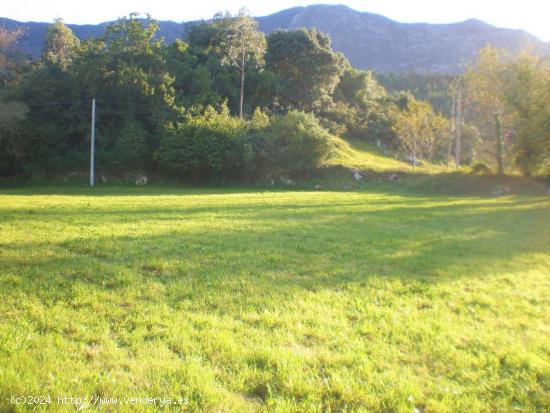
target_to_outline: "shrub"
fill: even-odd
[[[246,123],[230,115],[226,105],[219,112],[209,106],[203,113],[194,115],[190,113],[184,116],[184,121],[168,128],[165,135],[161,140],[158,156],[160,167],[173,177],[194,182],[202,182],[214,180],[237,180],[245,178],[249,172],[252,159],[252,150],[248,138]]]
[[[311,114],[295,111],[291,111],[284,115],[273,117],[267,126],[261,129],[253,131],[254,135],[253,139],[256,158],[256,169],[259,175],[266,178],[276,178],[287,177],[300,179],[305,177],[331,155],[333,148],[333,140],[330,134],[321,127],[317,119]]]
[[[491,173],[491,169],[484,163],[480,162],[478,162],[470,166],[470,173],[476,175],[486,175]]]
[[[150,165],[150,151],[148,147],[146,133],[138,124],[131,122],[122,127],[114,137],[115,138],[113,148],[104,156],[110,163],[105,166],[113,172],[120,174],[131,174],[146,171]]]

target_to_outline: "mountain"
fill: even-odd
[[[0,27],[11,29],[22,27],[26,30],[23,38],[18,41],[18,48],[34,58],[40,57],[47,29],[50,23],[38,22],[22,22],[0,17]],[[107,22],[95,25],[84,25],[66,24],[80,40],[84,40],[103,35]],[[165,38],[167,42],[172,43],[176,38],[184,36],[184,24],[171,21],[159,21],[159,35]]]
[[[479,49],[489,43],[496,47],[516,52],[524,48],[528,48],[539,54],[550,54],[550,44],[544,42],[524,31],[498,28],[474,19],[452,24],[400,23],[377,14],[358,12],[345,6],[318,5],[302,8],[289,9],[269,16],[258,18],[261,30],[268,32],[277,27],[288,29],[294,29],[302,27],[315,28],[331,35],[334,49],[343,52],[353,65],[359,68],[366,68],[381,72],[399,72],[408,70],[442,72],[458,72],[470,61],[475,58]]]
[[[316,5],[289,9],[270,15],[257,18],[261,31],[268,33],[276,29],[316,28],[329,34],[332,39],[334,49],[343,52],[355,67],[382,72],[399,72],[411,70],[422,72],[444,72],[451,73],[461,71],[468,62],[475,58],[478,50],[488,44],[514,52],[527,48],[538,54],[550,55],[550,43],[545,43],[525,31],[499,28],[474,19],[452,24],[400,23],[376,14],[356,11],[346,6]],[[0,17],[0,26],[11,28],[24,25],[27,29],[27,34],[19,43],[20,49],[34,57],[39,56],[48,24],[31,22],[23,23]],[[184,35],[186,23],[179,23],[172,21],[160,21],[159,35],[169,42]],[[105,23],[97,25],[68,25],[80,39],[85,39],[100,35],[106,27]]]

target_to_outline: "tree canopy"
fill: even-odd
[[[41,58],[35,62],[17,53],[13,47],[23,32],[0,29],[0,175],[25,177],[82,174],[87,170],[91,98],[97,100],[97,165],[103,174],[123,177],[138,173],[191,181],[271,179],[278,176],[305,177],[331,154],[331,135],[361,140],[384,147],[415,165],[421,158],[431,163],[452,162],[453,140],[462,142],[454,147],[465,162],[483,161],[496,166],[500,172],[517,168],[527,175],[550,174],[549,160],[550,69],[547,61],[528,55],[510,56],[490,47],[483,50],[464,75],[378,75],[351,67],[345,57],[332,49],[330,38],[317,30],[273,31],[266,37],[258,29],[258,23],[243,9],[235,16],[224,14],[187,26],[185,36],[168,45],[157,34],[159,25],[149,16],[142,18],[134,14],[107,25],[102,36],[80,41],[59,18],[48,29]],[[464,105],[464,116],[456,116],[457,90]]]
[[[330,37],[316,30],[299,29],[295,31],[276,30],[268,36],[268,45],[266,53],[266,67],[275,74],[278,84],[277,104],[284,108],[292,107],[307,111],[317,111],[330,102],[333,93],[339,81],[339,76],[347,65],[345,58],[340,54],[333,51],[330,44]]]

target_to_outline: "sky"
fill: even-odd
[[[323,3],[328,4],[344,4],[356,10],[381,14],[392,19],[402,22],[448,23],[461,21],[471,18],[479,19],[496,26],[526,30],[545,41],[550,41],[550,26],[548,19],[550,12],[550,2],[546,0],[379,0],[315,0],[311,1],[289,0],[268,1],[264,0],[209,0],[205,1],[165,0],[95,0],[89,1],[73,0],[0,0],[0,16],[22,21],[41,21],[50,22],[60,16],[66,23],[91,24],[112,20],[133,12],[150,13],[153,18],[160,20],[186,21],[212,17],[217,11],[227,11],[236,12],[241,7],[246,7],[256,16],[262,16],[292,7]]]

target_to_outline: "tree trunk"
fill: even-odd
[[[432,173],[432,169],[433,151],[433,146],[430,145],[428,152],[429,171],[430,176]]]
[[[452,150],[454,139],[456,120],[456,113],[455,109],[456,103],[456,93],[453,93],[452,100],[451,118],[450,131],[450,135],[448,148],[447,165],[450,166],[452,157]]]
[[[455,127],[455,160],[456,168],[459,168],[461,163],[461,138],[462,116],[462,84],[460,82],[457,89],[457,117]]]
[[[496,155],[498,167],[498,171],[499,175],[504,175],[504,145],[502,127],[501,116],[499,113],[495,113],[496,142],[497,146],[496,151]]]
[[[413,141],[413,170],[413,174],[415,174],[416,162],[416,141]]]
[[[241,80],[240,101],[239,114],[241,121],[243,117],[243,112],[244,94],[244,90],[245,70],[245,53],[244,48],[242,52],[241,73]]]

